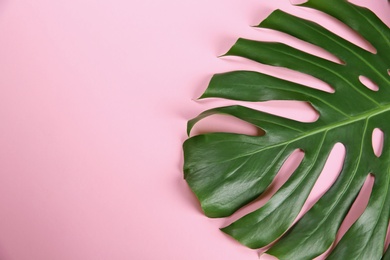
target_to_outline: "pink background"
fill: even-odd
[[[0,121],[0,260],[63,259],[138,259],[142,260],[163,259],[196,259],[231,260],[258,259],[258,252],[243,247],[217,229],[262,204],[275,191],[269,191],[264,198],[228,219],[209,219],[202,215],[198,203],[182,178],[182,143],[186,138],[185,129],[186,121],[205,109],[238,102],[211,100],[199,102],[192,101],[205,89],[210,76],[214,73],[237,69],[257,70],[319,88],[328,89],[324,83],[299,73],[232,58],[216,59],[240,37],[271,41],[283,40],[291,45],[330,59],[335,58],[317,48],[282,34],[250,28],[263,19],[276,7],[306,18],[312,18],[338,33],[366,48],[370,47],[354,34],[326,16],[311,10],[292,7],[287,0],[274,1],[256,0],[169,0],[165,1],[149,0],[76,0],[36,0],[32,1],[0,0]],[[316,114],[303,103],[285,102],[268,102],[249,106],[306,121],[315,120]],[[331,184],[340,169],[340,160],[343,155],[343,146],[338,144],[304,210],[308,208]],[[254,129],[235,120],[217,116],[205,120],[196,127],[195,133],[210,131],[232,131],[254,134]],[[354,0],[359,4],[371,7],[386,23],[390,25],[390,15],[387,0]],[[275,181],[280,185],[303,155],[295,153]],[[349,223],[358,216],[366,203],[364,199],[355,205],[349,218]],[[363,192],[368,193],[373,180],[368,179]],[[347,220],[339,237],[349,225]],[[261,256],[265,260],[274,258]]]

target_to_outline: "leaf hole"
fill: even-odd
[[[388,7],[390,6],[390,2],[389,0],[377,1],[357,0],[349,0],[347,1],[351,3],[357,5],[361,7],[370,9],[379,19],[390,27],[390,18],[388,10],[389,11]]]
[[[216,132],[222,132],[242,134],[246,135],[255,136],[261,136],[265,134],[265,133],[262,129],[255,126],[247,122],[232,116],[224,115],[212,115],[201,120],[196,124],[191,132],[191,136],[202,134]]]
[[[287,33],[272,29],[255,27],[260,34],[256,36],[256,40],[260,40],[266,42],[279,42],[287,45],[302,51],[313,55],[337,64],[345,65],[345,62],[335,55],[321,47],[295,37]]]
[[[346,150],[345,146],[341,143],[336,143],[333,147],[324,166],[323,170],[316,182],[306,202],[303,207],[303,208],[298,217],[299,218],[306,212],[324,195],[337,179],[341,172],[344,164],[346,154]]]
[[[380,157],[382,153],[383,149],[384,139],[384,134],[382,130],[378,128],[376,128],[373,130],[372,137],[372,145],[374,154],[378,157]]]
[[[302,17],[313,21],[313,13],[316,18],[314,21],[328,30],[334,33],[348,41],[365,50],[374,54],[378,53],[376,49],[373,45],[357,32],[336,18],[321,11],[316,10],[308,8],[307,15],[303,14]]]
[[[304,152],[300,149],[295,149],[290,155],[283,164],[279,171],[271,183],[265,191],[254,201],[245,206],[237,211],[232,215],[230,217],[226,218],[226,222],[224,226],[228,225],[253,211],[258,209],[267,203],[267,202],[279,189],[291,176],[298,167],[302,161],[304,157]]]
[[[341,225],[336,237],[335,241],[329,249],[325,252],[319,256],[312,260],[325,260],[327,257],[333,250],[342,237],[363,213],[366,208],[368,204],[370,195],[374,184],[375,178],[372,174],[369,174],[364,183],[358,195],[350,209],[346,217]]]
[[[385,250],[387,250],[388,246],[389,248],[390,242],[390,220],[388,226],[387,234],[385,242]]]
[[[303,85],[307,87],[317,89],[326,92],[330,93],[334,93],[335,89],[329,84],[311,75],[290,69],[276,66],[268,65],[256,62],[242,57],[230,56],[225,56],[221,58],[223,58],[229,66],[228,67],[229,70],[249,70],[256,71],[275,77],[296,83]],[[269,30],[265,36],[264,40],[268,40],[269,42],[271,30]],[[284,39],[289,36],[283,33],[283,40]],[[261,38],[257,37],[256,40],[262,40]],[[276,33],[282,34],[282,33],[275,31],[275,35]],[[277,39],[274,40],[277,41]]]
[[[264,250],[259,250],[258,254],[259,260],[280,260],[277,257],[270,255],[266,253],[266,250],[271,247],[267,247],[267,249]],[[265,255],[264,256],[264,257],[261,256]]]
[[[366,77],[361,75],[360,77],[359,75],[359,79],[361,83],[369,89],[373,91],[378,91],[379,89],[378,85],[375,83],[370,79]]]
[[[359,193],[351,207],[338,232],[335,242],[332,247],[334,248],[348,230],[356,221],[363,213],[366,208],[368,204],[375,180],[375,178],[373,174],[369,174],[366,179]]]
[[[304,101],[288,100],[270,100],[272,101],[258,102],[235,101],[236,104],[271,114],[305,123],[309,123],[317,121],[320,115],[316,109],[308,102]],[[218,98],[208,98],[199,100],[197,102],[207,105],[221,107],[231,105],[231,101]],[[256,135],[256,130],[245,130],[244,134],[259,136],[263,136],[264,131],[260,129]],[[203,125],[208,129],[212,127],[220,129],[223,127],[221,126],[214,126],[213,120],[208,120],[209,123]],[[222,121],[220,115],[214,115],[209,117],[214,117],[218,119],[218,121]],[[242,124],[242,120],[234,118],[231,122],[235,119],[235,122]],[[246,123],[254,129],[257,128],[256,127],[248,123]],[[223,118],[230,117],[230,116],[223,115]],[[221,124],[228,124],[228,122],[221,122]],[[208,118],[206,118],[197,123],[198,124]],[[239,129],[238,129],[237,133],[243,132]],[[223,132],[230,132],[225,130],[224,128]]]
[[[290,3],[293,5],[299,5],[307,2],[309,0],[290,0]]]

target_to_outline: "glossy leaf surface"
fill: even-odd
[[[343,62],[337,63],[313,55],[281,43],[255,41],[240,38],[225,55],[242,57],[264,64],[283,67],[311,75],[333,87],[335,93],[329,93],[253,71],[236,71],[214,75],[207,89],[201,98],[220,98],[255,102],[273,100],[295,100],[309,102],[320,114],[317,121],[310,123],[300,122],[237,105],[208,110],[188,122],[188,134],[199,120],[214,114],[222,114],[235,117],[254,125],[266,133],[262,136],[252,136],[230,133],[208,133],[189,138],[184,144],[184,171],[185,179],[199,200],[205,214],[210,217],[226,217],[259,197],[269,186],[287,158],[297,149],[304,151],[304,159],[286,182],[265,205],[221,230],[250,248],[261,248],[277,240],[267,252],[281,259],[293,260],[312,259],[320,255],[332,246],[339,229],[368,175],[372,174],[375,180],[367,208],[328,255],[326,259],[389,259],[389,251],[384,255],[384,248],[390,213],[390,77],[388,73],[390,66],[390,29],[371,11],[342,0],[310,0],[302,6],[316,9],[331,15],[360,34],[376,49],[376,53],[372,53],[355,45],[312,21],[302,19],[279,10],[275,11],[261,23],[259,27],[277,30],[318,46],[338,57]],[[346,147],[346,154],[341,172],[335,183],[301,219],[291,226],[301,210],[321,172],[332,148],[338,141]],[[372,148],[372,133],[377,127],[383,132],[383,153],[377,158]],[[380,90],[374,92],[359,81],[361,75],[376,83]]]

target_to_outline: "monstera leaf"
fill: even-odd
[[[226,217],[256,199],[266,190],[285,161],[294,150],[301,149],[304,153],[304,159],[286,182],[265,205],[221,230],[249,248],[261,248],[274,242],[267,253],[282,259],[312,259],[329,249],[335,240],[339,228],[355,200],[367,177],[371,174],[375,179],[367,208],[334,248],[326,259],[389,259],[389,249],[385,255],[385,241],[390,215],[390,79],[388,71],[390,67],[390,29],[370,10],[352,4],[344,0],[310,0],[301,5],[327,13],[356,31],[376,48],[375,54],[363,49],[340,37],[314,22],[299,18],[279,10],[273,12],[258,27],[277,30],[318,46],[338,57],[343,62],[337,63],[310,54],[281,43],[267,42],[239,39],[226,55],[240,56],[263,64],[284,67],[314,76],[333,87],[334,93],[326,92],[253,71],[237,71],[214,75],[207,89],[201,98],[221,98],[244,101],[295,100],[309,102],[320,114],[317,121],[310,123],[296,121],[237,105],[215,108],[204,112],[188,122],[188,133],[199,120],[214,114],[230,115],[245,121],[263,130],[265,134],[261,136],[251,136],[233,133],[208,133],[189,138],[184,144],[184,174],[187,182],[199,200],[204,213],[210,217]],[[292,225],[320,174],[332,148],[338,141],[346,147],[346,154],[341,172],[333,185],[299,221]],[[372,147],[372,132],[377,128],[384,132],[383,153],[376,157]],[[379,91],[373,91],[361,83],[359,76],[369,78],[379,86]]]

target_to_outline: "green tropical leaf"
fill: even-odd
[[[312,259],[332,247],[339,229],[368,175],[373,174],[375,180],[367,207],[364,212],[346,233],[326,259],[389,259],[389,250],[383,255],[390,214],[390,78],[388,72],[390,65],[390,29],[371,11],[342,0],[310,0],[302,5],[329,14],[354,30],[367,40],[377,51],[372,53],[344,39],[316,23],[276,10],[257,26],[279,31],[318,46],[338,57],[343,62],[337,63],[313,55],[281,43],[256,41],[240,38],[225,55],[242,57],[264,64],[283,67],[311,75],[333,87],[335,93],[329,93],[253,71],[236,71],[214,75],[207,89],[201,98],[222,98],[241,101],[296,100],[309,102],[320,116],[315,122],[305,123],[273,115],[238,105],[215,108],[204,112],[188,122],[188,134],[199,120],[214,114],[222,114],[235,117],[254,125],[266,133],[260,137],[233,133],[208,133],[189,138],[184,144],[184,177],[199,200],[204,213],[210,217],[226,217],[259,197],[269,186],[288,157],[297,149],[304,151],[304,159],[286,182],[265,205],[221,230],[250,248],[261,248],[274,242],[267,253],[282,259]],[[301,210],[321,172],[335,143],[342,143],[346,149],[346,154],[341,172],[332,186],[299,221],[292,225]],[[372,147],[372,132],[377,128],[384,132],[383,151],[379,157],[374,154]],[[372,91],[360,82],[359,76],[367,77],[379,86],[379,91]]]

